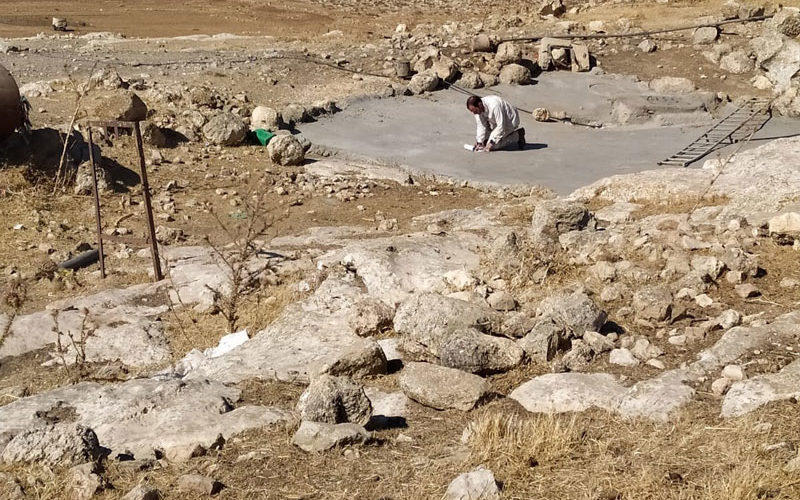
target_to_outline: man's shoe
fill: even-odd
[[[525,145],[526,145],[525,134],[525,129],[521,127],[518,131],[518,148],[519,150],[523,150]]]

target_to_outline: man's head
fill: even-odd
[[[480,97],[472,95],[468,98],[466,104],[469,111],[474,114],[479,114],[484,111],[484,107]]]

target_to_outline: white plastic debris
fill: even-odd
[[[207,349],[202,353],[208,358],[216,358],[230,351],[249,340],[249,336],[247,330],[245,329],[238,332],[229,334],[222,337],[216,347]]]

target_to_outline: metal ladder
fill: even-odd
[[[747,101],[731,113],[720,120],[693,142],[665,160],[658,162],[660,166],[673,166],[685,167],[726,144],[733,144],[748,138],[762,127],[771,117],[770,102],[769,98],[757,97]]]

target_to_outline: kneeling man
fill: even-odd
[[[523,149],[525,142],[525,131],[520,126],[520,119],[517,110],[507,102],[498,96],[488,96],[481,98],[477,96],[470,96],[467,101],[467,109],[476,116],[477,128],[475,151],[491,151],[513,147]]]

